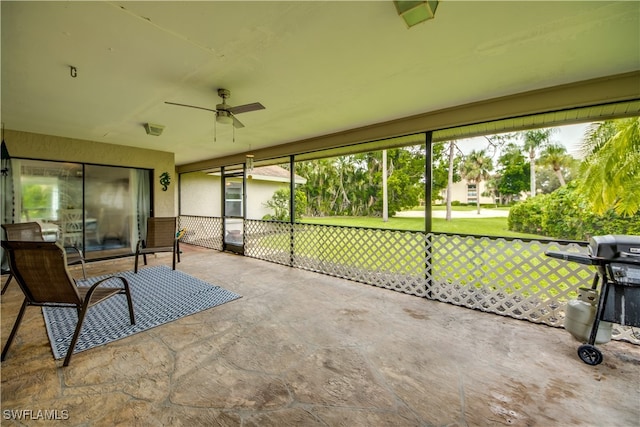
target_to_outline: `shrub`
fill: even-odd
[[[558,239],[577,240],[585,241],[595,235],[618,234],[640,234],[640,213],[630,217],[622,217],[610,209],[600,216],[593,212],[589,203],[581,194],[576,191],[576,185],[571,183],[568,185],[560,188],[548,195],[540,195],[521,202],[511,208],[508,220],[508,226],[509,230],[527,233],[538,234]]]
[[[542,219],[542,229],[547,236],[561,239],[582,240],[585,227],[586,215],[589,215],[588,208],[588,203],[574,190],[573,185],[559,188],[549,195],[545,200]]]
[[[543,228],[543,209],[545,200],[548,195],[542,195],[528,199],[513,206],[510,210],[507,222],[509,230],[533,234],[545,234]]]
[[[289,188],[281,188],[276,191],[270,200],[264,203],[264,206],[273,209],[274,213],[265,215],[262,219],[266,220],[289,221],[289,196],[290,192]],[[295,189],[295,219],[301,218],[307,207],[307,200],[306,195],[301,189]]]

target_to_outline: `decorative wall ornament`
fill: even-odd
[[[170,184],[170,180],[171,178],[168,172],[163,172],[160,176],[160,183],[163,187],[162,189],[163,191],[167,191],[168,187]]]

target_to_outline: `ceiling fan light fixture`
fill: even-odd
[[[438,4],[438,0],[418,1],[396,0],[394,2],[398,15],[402,16],[408,28],[410,28],[418,24],[434,18]]]
[[[233,122],[233,118],[229,112],[223,110],[219,110],[216,115],[216,119],[217,123],[224,124],[232,124]]]

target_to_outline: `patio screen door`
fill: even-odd
[[[243,254],[244,252],[244,222],[246,210],[246,206],[244,170],[236,170],[224,171],[222,183],[223,187],[223,230],[224,234],[223,245],[223,249]]]

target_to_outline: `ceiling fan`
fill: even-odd
[[[225,89],[218,89],[217,92],[222,99],[222,103],[216,105],[216,109],[212,109],[203,107],[172,102],[165,101],[166,104],[176,105],[179,106],[199,109],[209,111],[216,113],[216,123],[229,124],[233,123],[234,128],[242,128],[245,126],[234,116],[237,114],[264,109],[266,108],[260,103],[256,102],[233,107],[227,104],[226,101],[230,96],[230,91]]]

